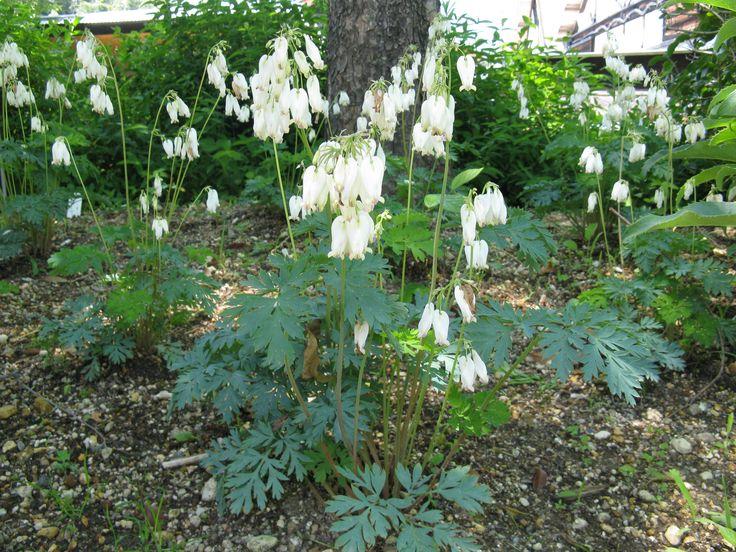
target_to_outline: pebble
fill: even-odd
[[[711,444],[716,441],[716,437],[713,433],[707,432],[703,432],[695,435],[696,440],[704,444]]]
[[[202,502],[209,502],[214,500],[216,495],[216,490],[217,484],[216,479],[213,477],[206,481],[202,490],[201,497]]]
[[[670,444],[674,450],[683,455],[688,454],[692,451],[692,445],[687,439],[680,437],[672,439]]]
[[[15,442],[11,440],[8,440],[3,444],[2,449],[2,453],[6,453],[15,449],[17,446]]]
[[[656,502],[656,497],[649,491],[645,489],[641,489],[638,493],[638,497],[644,502],[651,503]]]
[[[170,392],[163,390],[153,396],[154,399],[161,400],[167,400],[171,399],[172,395]]]
[[[528,499],[524,497],[523,497],[519,499],[519,503],[524,507],[529,507],[530,504]]]
[[[601,523],[606,523],[610,521],[611,517],[607,512],[600,512],[597,517],[598,521]]]
[[[693,416],[696,416],[700,414],[706,413],[709,409],[709,403],[701,401],[697,403],[692,404],[688,409],[689,413]]]
[[[277,538],[271,535],[263,535],[251,536],[246,539],[246,548],[251,552],[265,552],[274,548],[278,543]]]
[[[648,408],[645,414],[645,419],[651,422],[658,423],[663,420],[663,416],[661,412],[657,410],[652,408]]]
[[[713,479],[713,473],[709,470],[700,473],[700,478],[704,481],[708,481]]]
[[[679,527],[675,525],[670,525],[665,532],[665,538],[670,545],[676,546],[680,544],[682,540],[682,533]]]
[[[0,346],[7,344],[9,338],[7,334],[0,334]]]
[[[54,539],[59,533],[59,527],[50,526],[48,527],[44,527],[39,530],[37,534],[40,538],[41,537],[49,539]]]
[[[34,400],[33,405],[36,410],[43,414],[47,414],[52,412],[53,408],[51,404],[47,401],[41,397],[36,397]]]
[[[0,420],[4,420],[11,417],[17,413],[17,407],[14,405],[5,405],[0,408]]]
[[[585,519],[581,518],[577,518],[573,521],[572,528],[573,530],[577,531],[585,529],[588,525],[588,523]]]
[[[27,486],[21,486],[16,488],[15,490],[15,494],[21,498],[28,498],[32,495],[33,491],[33,487],[29,485],[25,485]]]
[[[597,440],[604,440],[608,439],[611,435],[610,431],[602,430],[594,434],[594,438]]]

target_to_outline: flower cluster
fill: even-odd
[[[529,119],[529,114],[528,103],[523,85],[518,79],[513,79],[511,86],[512,90],[516,92],[520,105],[519,118],[524,119]]]
[[[106,91],[106,83],[108,72],[106,64],[99,61],[98,56],[98,47],[96,39],[89,34],[84,40],[77,42],[76,51],[76,58],[81,67],[74,74],[74,81],[80,84],[88,79],[93,79],[97,81],[90,86],[89,97],[93,112],[100,114],[114,115],[114,110],[112,102]]]
[[[447,97],[440,95],[431,95],[422,103],[420,120],[415,124],[412,134],[414,150],[425,155],[432,155],[438,158],[445,156],[445,144],[452,139],[455,116],[455,100],[449,93]]]
[[[4,87],[7,100],[9,105],[18,108],[28,105],[35,104],[35,98],[31,89],[18,79],[18,70],[23,67],[28,67],[28,58],[18,46],[16,43],[6,41],[0,49],[0,85]]]
[[[374,140],[366,138],[364,133],[358,133],[322,143],[314,154],[313,162],[305,171],[303,177],[303,196],[293,196],[289,201],[291,218],[299,218],[300,212],[304,215],[323,210],[329,201],[331,211],[338,214],[331,225],[331,257],[357,259],[363,259],[370,243],[374,240],[374,224],[370,213],[378,202],[382,202],[382,186],[385,167],[385,159],[379,145]]]

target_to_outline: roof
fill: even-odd
[[[148,21],[152,20],[157,10],[150,8],[143,8],[132,10],[117,10],[78,14],[47,15],[41,17],[41,23],[64,23],[77,21],[77,27],[84,29],[88,29],[95,33],[101,33],[112,32],[115,28],[119,28],[125,32],[141,29]]]

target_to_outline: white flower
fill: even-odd
[[[82,202],[81,196],[76,196],[68,200],[68,205],[66,215],[67,218],[70,219],[81,216]]]
[[[591,146],[588,146],[584,148],[579,160],[579,165],[583,167],[586,173],[590,173],[601,174],[603,171],[603,164],[601,156],[595,147]]]
[[[489,377],[487,372],[487,368],[485,363],[477,352],[473,349],[471,352],[471,356],[475,367],[475,372],[477,377],[482,384],[487,384],[489,381]]]
[[[455,286],[454,291],[454,296],[461,313],[464,322],[467,323],[475,322],[476,318],[473,311],[475,304],[475,296],[471,293],[469,300],[465,295],[465,288],[459,286]]]
[[[57,79],[53,77],[48,80],[46,84],[45,97],[47,99],[58,99],[65,95],[66,90],[64,85],[57,80]]]
[[[45,132],[45,129],[43,124],[42,123],[40,118],[34,115],[31,119],[31,132]]]
[[[629,73],[629,81],[634,82],[642,82],[646,79],[647,73],[644,67],[639,64],[632,68]]]
[[[162,180],[160,176],[155,174],[153,186],[154,190],[154,193],[156,197],[160,197],[162,194]]]
[[[497,185],[493,184],[484,193],[477,195],[474,200],[474,207],[477,223],[481,228],[487,225],[495,226],[501,224],[506,224],[507,218],[507,208],[502,194]]]
[[[611,199],[619,203],[626,202],[629,196],[629,189],[628,182],[624,180],[619,180],[614,183],[611,194]]]
[[[90,88],[90,93],[89,95],[92,106],[92,111],[99,114],[103,114],[106,113],[110,115],[114,113],[112,102],[108,94],[97,84],[93,84]]]
[[[469,91],[477,89],[473,83],[475,73],[475,62],[473,57],[469,55],[460,56],[457,61],[457,68],[461,81],[460,91],[467,90]]]
[[[488,243],[484,240],[477,240],[469,244],[464,246],[464,249],[467,265],[470,268],[483,270],[488,269],[487,258],[488,258],[489,248]]]
[[[449,326],[449,316],[445,311],[435,310],[432,316],[432,325],[435,335],[435,343],[440,346],[448,346],[449,344],[448,338]]]
[[[694,190],[694,186],[691,180],[689,180],[684,184],[683,197],[685,200],[689,200],[690,198],[693,194]]]
[[[139,197],[139,201],[143,215],[147,215],[149,211],[149,204],[147,196],[145,192],[145,191],[141,192],[141,193]]]
[[[465,391],[470,392],[474,392],[475,372],[475,366],[472,357],[469,355],[462,355],[457,357],[457,368],[459,372],[459,377],[461,384],[461,388]]]
[[[463,233],[463,240],[466,245],[470,244],[475,240],[476,234],[476,216],[472,207],[466,203],[462,205],[460,214]]]
[[[298,50],[294,52],[293,57],[298,69],[304,76],[308,76],[311,72],[311,68],[304,52]]]
[[[655,192],[654,197],[654,201],[658,209],[661,209],[664,204],[665,197],[664,195],[664,191],[660,188],[658,188]]]
[[[336,102],[332,104],[332,114],[335,115],[339,115],[341,111],[340,105]]]
[[[337,100],[337,103],[342,107],[348,106],[350,102],[349,97],[346,91],[345,92],[344,90],[339,92]]]
[[[606,56],[605,60],[607,69],[617,76],[622,79],[628,79],[630,70],[628,64],[626,64],[624,60],[618,57],[610,56]]]
[[[162,218],[154,218],[152,222],[152,229],[154,232],[156,239],[159,240],[161,239],[163,235],[169,232],[169,229],[167,220]]]
[[[357,132],[363,132],[367,130],[368,125],[368,121],[366,117],[362,116],[361,116],[357,118],[356,123],[356,128]]]
[[[433,302],[428,302],[424,307],[422,315],[418,324],[418,336],[420,339],[426,337],[432,325],[435,309]]]
[[[715,188],[711,188],[711,189],[705,200],[707,202],[723,202],[723,198],[722,194],[716,192]]]
[[[215,56],[213,60],[215,66],[221,74],[225,75],[229,73],[227,66],[226,60],[224,55],[222,51],[218,49]]]
[[[331,246],[331,250],[328,255],[330,257],[357,259],[364,259],[366,251],[369,251],[368,245],[373,235],[374,228],[374,224],[369,214],[363,211],[356,210],[348,215],[340,215],[334,219],[331,229],[332,241]]]
[[[69,166],[71,162],[71,158],[70,153],[67,147],[65,139],[62,137],[57,137],[52,147],[52,165],[62,165]]]
[[[429,92],[433,84],[436,70],[436,60],[433,54],[427,56],[424,67],[422,78],[422,88],[424,92]]]
[[[305,49],[316,70],[321,70],[325,68],[325,65],[323,61],[319,50],[312,40],[310,36],[305,34],[304,36],[305,44]]]
[[[310,107],[313,113],[324,113],[324,103],[320,91],[319,78],[315,75],[310,75],[307,79],[307,90]]]
[[[598,194],[595,192],[593,192],[589,194],[587,201],[587,211],[588,213],[592,213],[595,209],[597,205],[598,201]]]
[[[358,167],[358,193],[365,209],[372,210],[377,203],[383,201],[382,195],[382,185],[385,168],[385,161],[379,157],[370,155],[363,158]]]
[[[302,197],[297,195],[292,195],[289,200],[289,210],[290,214],[289,218],[295,221],[299,220],[302,209],[303,202]]]
[[[180,155],[182,158],[187,157],[191,161],[199,157],[198,146],[197,133],[195,128],[190,127],[186,132]]]
[[[330,177],[322,167],[317,167],[310,165],[305,171],[303,175],[303,207],[306,214],[323,209],[327,203],[330,185],[329,184]]]
[[[79,84],[83,82],[87,79],[87,74],[85,68],[80,68],[82,69],[75,70],[73,73],[73,77],[75,84]]]
[[[311,126],[311,115],[309,111],[309,104],[308,93],[303,89],[291,89],[291,99],[289,107],[294,124],[299,128],[305,129]]]
[[[217,191],[213,188],[209,188],[206,203],[206,208],[208,212],[212,213],[216,213],[216,212],[220,205],[219,198]]]
[[[357,351],[361,354],[365,354],[365,345],[370,328],[367,322],[362,322],[356,321],[354,328],[354,343]]]
[[[234,113],[236,116],[240,114],[240,106],[237,99],[233,94],[227,93],[225,99],[225,116],[232,116]]]
[[[218,90],[220,97],[224,97],[227,89],[225,79],[222,74],[222,73],[215,62],[207,64],[206,70],[208,78],[208,82]]]
[[[684,132],[686,140],[692,144],[696,142],[700,139],[705,139],[706,130],[704,125],[702,121],[698,121],[696,122],[690,122],[685,125]]]
[[[632,163],[640,161],[644,159],[646,154],[646,143],[641,143],[635,142],[632,146],[629,153],[629,162]]]
[[[170,139],[165,139],[162,143],[163,148],[165,152],[167,158],[171,159],[174,155],[174,142]]]

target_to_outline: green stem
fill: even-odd
[[[412,208],[412,195],[413,173],[414,158],[415,154],[414,149],[412,148],[409,161],[408,180],[408,186],[407,201],[405,223],[405,231],[408,229],[410,217],[410,213]],[[404,244],[404,250],[402,256],[402,264],[401,283],[399,299],[403,300],[405,285],[405,279],[408,251],[408,237]]]
[[[278,150],[275,141],[272,141],[275,161],[283,208],[292,249],[292,253],[296,256],[297,251],[296,250],[295,242],[291,226],[289,212],[284,187],[281,172],[279,161]]]
[[[441,193],[434,235],[432,260],[431,283],[429,297],[432,297],[437,284],[438,268],[438,260],[439,244],[446,192],[449,174],[450,156],[450,145],[448,141],[445,145],[445,163]]]
[[[344,316],[345,309],[346,267],[346,260],[343,258],[341,262],[341,276],[339,334],[338,355],[337,359],[335,391],[336,413],[339,428],[341,435],[341,439],[350,450],[350,441],[346,428],[342,399],[342,382],[344,363],[344,354],[345,336],[346,330]],[[355,449],[349,451],[353,459],[354,467],[358,465]]]
[[[601,224],[604,240],[607,257],[610,263],[611,256],[607,236],[605,220],[603,206],[603,199],[602,188],[600,180],[600,175],[596,174],[598,193],[598,202]]]

